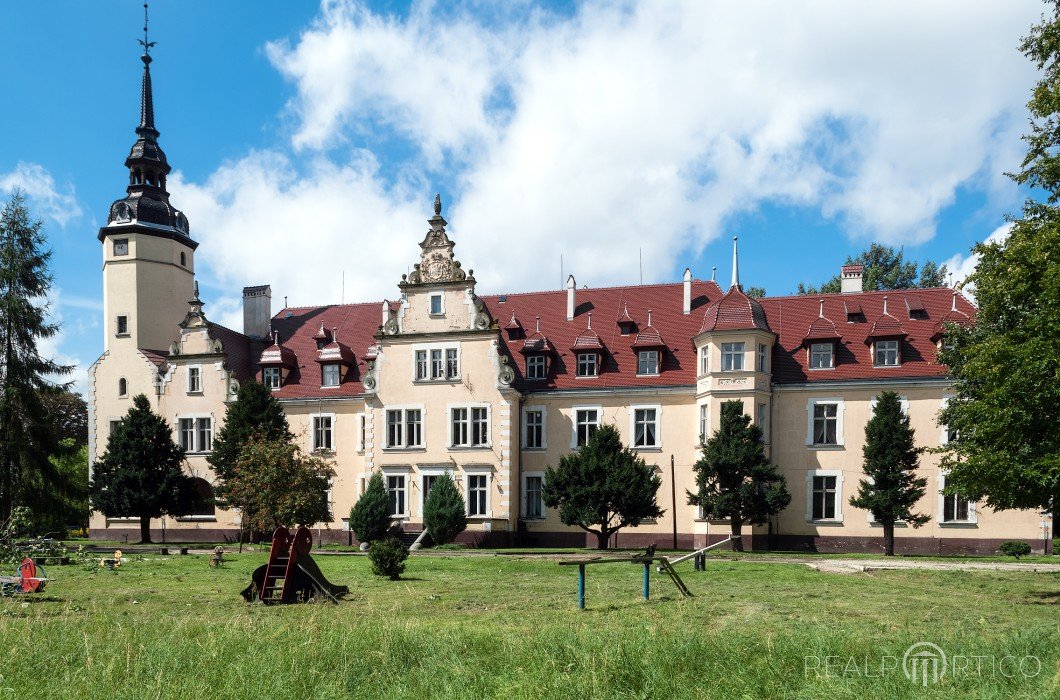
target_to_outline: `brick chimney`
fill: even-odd
[[[249,286],[243,289],[243,332],[247,337],[259,339],[267,338],[270,334],[271,310],[271,287],[268,285]]]
[[[859,293],[863,291],[863,265],[844,265],[841,269],[841,292],[845,294],[850,293]]]

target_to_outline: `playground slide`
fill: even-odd
[[[298,559],[296,575],[291,583],[294,600],[306,600],[317,595],[322,595],[335,599],[342,597],[349,592],[348,586],[333,584],[324,577],[317,564],[310,555],[304,554]],[[268,565],[261,565],[252,573],[252,583],[240,593],[247,602],[253,602],[256,598],[256,593],[263,585]]]
[[[314,559],[310,555],[306,554],[299,558],[297,565],[314,583],[314,588],[318,591],[330,594],[332,597],[337,598],[346,595],[349,591],[349,587],[344,585],[339,585],[333,584],[326,579],[320,570]]]

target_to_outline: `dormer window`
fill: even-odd
[[[431,294],[429,299],[430,309],[430,315],[435,316],[439,316],[444,315],[443,296],[442,294]]]
[[[742,342],[734,343],[722,343],[722,371],[742,371],[744,367],[744,360],[745,344]]]
[[[542,355],[531,355],[526,358],[526,378],[532,380],[542,380],[546,378],[547,374],[546,356]]]
[[[263,384],[270,389],[276,389],[280,388],[281,382],[281,367],[265,367],[263,370]]]
[[[900,341],[896,339],[890,340],[877,340],[874,344],[874,365],[883,367],[886,366],[900,366]]]
[[[829,369],[834,368],[834,344],[830,342],[826,343],[813,343],[810,347],[810,361],[809,365],[811,369]]]
[[[638,352],[638,358],[637,375],[659,375],[659,350],[642,350]]]
[[[331,364],[326,364],[322,365],[322,386],[327,387],[336,387],[340,385],[341,374],[340,365],[336,363]]]
[[[598,358],[596,353],[577,353],[577,360],[576,377],[594,377],[598,376]]]

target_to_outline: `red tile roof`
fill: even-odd
[[[168,355],[168,351],[146,349],[144,348],[138,348],[139,352],[145,356],[149,361],[157,367],[159,367],[167,361]]]
[[[889,294],[883,294],[882,298],[883,304],[880,315],[874,321],[865,341],[867,342],[873,338],[898,337],[907,335],[901,323],[897,318],[890,314],[888,302],[889,298]]]
[[[226,355],[226,366],[241,383],[255,377],[257,370],[256,361],[264,342],[252,340],[243,334],[216,323],[209,322],[209,333],[211,337],[221,342],[223,351]]]
[[[759,302],[747,296],[739,287],[734,285],[719,300],[707,307],[700,330],[700,332],[708,332],[732,330],[746,330],[755,329],[770,331],[766,316]]]

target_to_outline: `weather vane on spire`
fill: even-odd
[[[144,2],[144,13],[145,17],[144,24],[144,39],[138,41],[144,48],[145,56],[149,56],[150,48],[156,45],[157,42],[148,41],[148,3]]]

